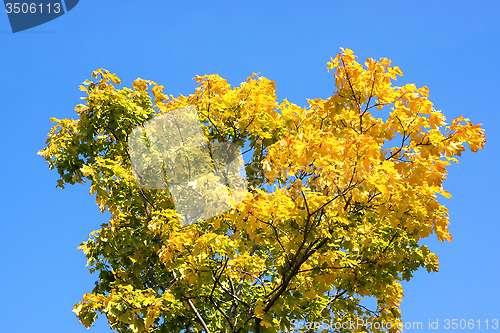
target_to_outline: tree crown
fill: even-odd
[[[90,271],[99,273],[95,289],[73,308],[80,321],[89,328],[99,312],[105,314],[112,328],[120,332],[160,331],[165,332],[277,332],[292,328],[296,319],[317,322],[330,317],[330,324],[359,320],[384,322],[389,331],[396,331],[400,318],[399,304],[404,294],[399,281],[408,280],[420,266],[430,271],[438,271],[438,259],[427,247],[417,242],[433,233],[442,241],[451,240],[447,209],[438,201],[437,194],[451,198],[442,185],[447,173],[446,167],[457,160],[467,143],[471,151],[483,149],[485,131],[462,116],[446,124],[444,115],[432,107],[427,88],[409,84],[394,86],[393,81],[404,73],[387,59],[367,59],[363,66],[347,48],[329,62],[327,68],[334,71],[336,91],[330,98],[308,100],[309,107],[301,107],[286,100],[278,104],[274,81],[254,74],[234,89],[219,75],[196,76],[199,85],[191,95],[174,97],[163,94],[163,86],[138,78],[130,88],[116,88],[121,83],[117,76],[101,68],[91,74],[95,81],[84,81],[85,103],[77,105],[78,119],[52,119],[56,124],[49,132],[46,148],[39,152],[59,174],[58,187],[88,181],[101,211],[108,210],[113,216],[80,245],[87,258]],[[212,217],[182,227],[178,209],[184,196],[175,197],[171,179],[166,179],[171,188],[150,189],[138,186],[129,140],[136,128],[151,136],[154,131],[145,124],[193,105],[197,113],[208,152],[215,167],[213,143],[230,144],[242,149],[248,188],[241,200],[226,201],[230,207]],[[377,309],[367,309],[361,302],[364,296],[377,297]],[[182,157],[194,164],[200,153],[190,152]],[[192,182],[188,187],[199,192],[203,185]],[[235,188],[223,183],[225,189],[234,194]],[[390,109],[385,120],[378,113]],[[373,326],[365,329],[376,332],[384,330]],[[197,177],[188,173],[185,183]]]

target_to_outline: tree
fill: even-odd
[[[417,268],[438,271],[438,257],[418,241],[434,232],[440,241],[451,241],[447,209],[438,201],[437,194],[451,198],[442,186],[447,166],[460,155],[466,142],[472,152],[484,148],[484,130],[461,116],[446,126],[444,115],[432,107],[427,88],[408,84],[396,88],[392,83],[402,72],[387,59],[367,59],[364,67],[356,61],[352,51],[345,49],[329,62],[327,68],[334,70],[336,90],[330,98],[309,100],[309,107],[300,107],[286,100],[278,105],[274,82],[254,73],[238,87],[233,88],[218,75],[197,76],[198,87],[192,95],[175,97],[163,94],[163,86],[137,78],[130,88],[116,88],[121,83],[116,75],[101,69],[92,73],[93,81],[85,81],[80,89],[86,93],[85,104],[77,104],[78,119],[52,119],[56,124],[48,134],[47,146],[39,152],[60,175],[57,187],[88,181],[101,211],[109,211],[112,217],[80,245],[88,260],[91,272],[98,272],[96,287],[73,309],[82,324],[90,328],[99,312],[106,315],[111,327],[119,332],[276,332],[299,327],[297,320],[308,321],[299,331],[309,331],[312,322],[350,332],[362,330],[395,332],[401,322],[399,304],[404,294],[399,281],[409,280]],[[135,129],[180,109],[195,106],[213,163],[215,143],[236,145],[244,150],[248,194],[228,210],[190,224],[177,213],[172,188],[150,188],[138,186],[129,139]],[[369,309],[360,302],[364,296],[377,297],[377,309]],[[159,175],[169,165],[164,159]],[[183,156],[188,160],[197,154]]]

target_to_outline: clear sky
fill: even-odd
[[[128,88],[136,77],[149,79],[164,85],[166,93],[187,95],[194,92],[196,75],[219,73],[234,87],[255,72],[275,81],[279,100],[286,99],[304,106],[307,98],[327,98],[335,88],[331,73],[326,71],[326,63],[344,47],[352,49],[359,59],[387,57],[405,73],[398,82],[429,86],[431,102],[450,119],[463,115],[485,127],[487,140],[484,152],[463,154],[459,164],[451,166],[444,187],[453,194],[452,200],[442,199],[449,209],[453,242],[440,243],[435,236],[425,241],[440,259],[441,267],[438,273],[418,272],[410,283],[404,283],[405,297],[401,307],[404,322],[422,322],[424,329],[407,331],[444,331],[444,319],[472,319],[481,322],[481,331],[485,330],[485,320],[500,319],[498,278],[500,273],[498,198],[500,140],[500,69],[498,62],[500,35],[500,1],[255,1],[110,1],[84,0],[68,13],[50,22],[26,31],[12,34],[6,12],[0,15],[0,104],[2,152],[0,167],[1,190],[0,293],[0,332],[87,332],[71,311],[84,293],[92,291],[94,279],[88,272],[84,255],[76,246],[108,219],[100,213],[87,185],[68,186],[65,190],[55,189],[57,175],[36,152],[43,147],[51,126],[50,117],[65,118],[78,116],[74,109],[83,93],[77,88],[99,66],[117,74]],[[106,319],[100,318],[90,332],[110,332]],[[428,321],[439,321],[439,330],[428,330]]]

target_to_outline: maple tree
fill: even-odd
[[[438,257],[418,241],[434,233],[442,241],[451,241],[447,209],[438,200],[437,194],[450,197],[442,185],[447,173],[446,168],[467,146],[476,153],[485,143],[484,130],[461,116],[446,125],[444,115],[432,107],[427,88],[409,84],[394,86],[394,80],[403,73],[387,59],[367,59],[363,65],[357,62],[351,50],[345,49],[329,62],[327,68],[334,70],[336,90],[330,98],[309,100],[309,107],[302,107],[285,100],[278,104],[274,82],[255,73],[238,87],[231,88],[227,81],[217,75],[198,76],[194,95],[173,97],[163,93],[163,85],[137,78],[130,88],[116,88],[121,83],[117,76],[101,68],[91,74],[95,81],[84,81],[85,103],[77,105],[78,119],[52,119],[56,124],[48,134],[47,146],[39,152],[59,174],[58,187],[88,181],[101,211],[109,211],[112,217],[80,245],[87,258],[90,271],[98,273],[96,286],[73,310],[87,329],[94,323],[98,312],[106,315],[111,328],[119,332],[276,332],[290,330],[295,319],[318,323],[328,317],[333,324],[359,320],[390,323],[388,331],[395,332],[401,320],[399,307],[403,292],[400,282],[411,278],[414,271],[423,266],[429,271],[438,271]],[[135,183],[127,141],[134,128],[160,116],[189,105],[195,106],[208,142],[229,142],[245,149],[248,194],[242,201],[223,213],[190,225],[180,225],[170,190],[142,188]],[[377,309],[369,309],[361,303],[365,295],[377,298]],[[344,331],[385,331],[381,328],[365,326]]]

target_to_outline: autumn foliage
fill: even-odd
[[[356,61],[352,51],[345,49],[328,63],[327,70],[334,70],[335,92],[330,98],[309,100],[309,107],[302,107],[285,100],[278,104],[274,81],[254,74],[238,87],[231,88],[227,81],[217,75],[198,76],[194,94],[176,97],[164,95],[162,86],[148,80],[136,79],[131,88],[117,88],[121,82],[115,75],[100,69],[91,74],[95,81],[84,81],[85,103],[77,105],[78,119],[52,119],[56,124],[48,134],[47,146],[39,152],[60,175],[59,187],[88,181],[101,211],[110,211],[111,219],[91,234],[89,240],[80,244],[92,272],[98,273],[96,286],[73,310],[87,328],[92,325],[98,313],[105,314],[112,328],[119,332],[276,332],[291,330],[293,319],[318,322],[328,318],[333,323],[362,320],[390,324],[395,333],[401,316],[399,306],[404,294],[399,281],[409,280],[417,268],[438,271],[438,258],[420,240],[434,233],[440,241],[451,240],[447,209],[438,201],[438,194],[450,199],[450,194],[442,188],[447,166],[467,147],[476,153],[485,143],[484,130],[462,116],[447,123],[443,114],[433,108],[427,88],[409,84],[394,86],[394,80],[404,74],[387,59],[367,59],[364,66]],[[196,107],[206,138],[211,142],[231,142],[241,147],[247,164],[246,172],[250,186],[248,196],[233,209],[207,220],[181,228],[176,216],[174,203],[168,190],[141,189],[135,184],[127,144],[128,136],[135,128],[160,115],[190,105]],[[369,309],[360,302],[365,295],[377,298],[377,308]],[[364,327],[368,331],[384,331],[375,327]]]

